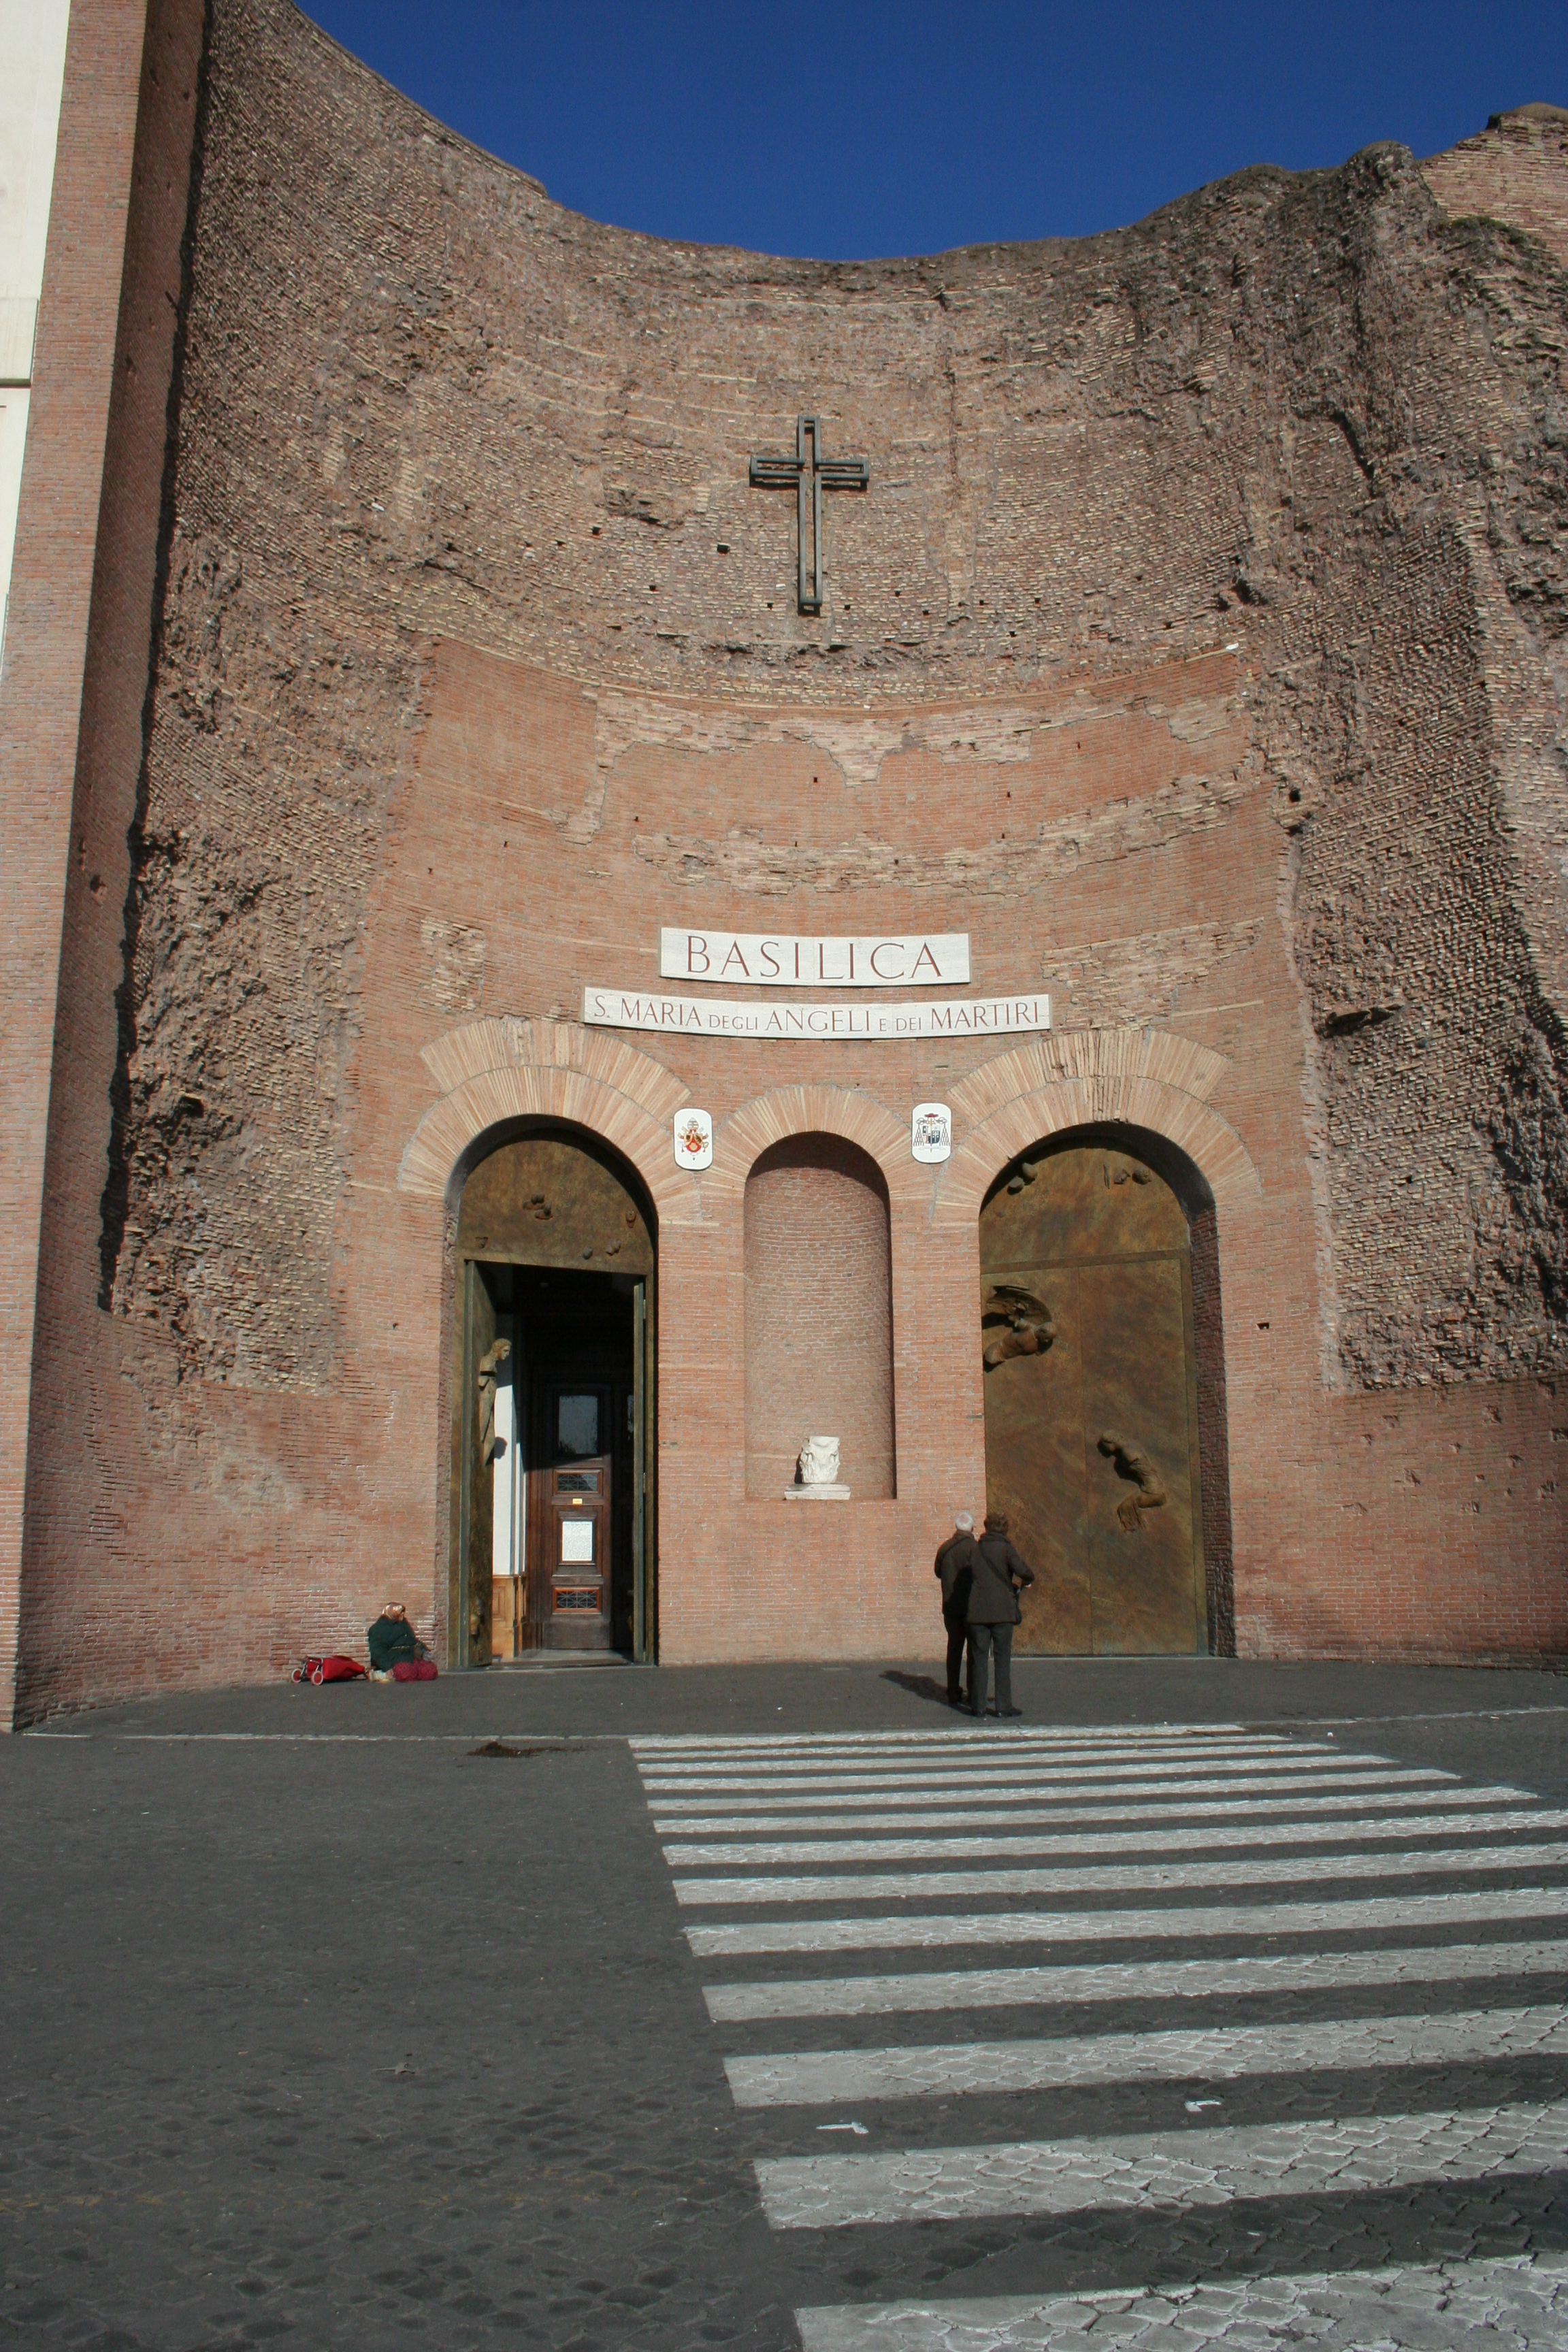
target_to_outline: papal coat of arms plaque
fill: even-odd
[[[689,1171],[700,1171],[711,1166],[713,1155],[711,1115],[703,1109],[687,1108],[677,1114],[674,1120],[675,1156],[678,1166]]]

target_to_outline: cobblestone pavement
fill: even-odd
[[[1019,1669],[1028,1722],[978,1730],[950,1719],[925,1669],[482,1675],[401,1689],[220,1693],[87,1715],[1,1745],[0,2342],[101,2352],[224,2352],[241,2346],[677,2352],[710,2343],[815,2352],[968,2352],[1097,2343],[1131,2347],[1568,2346],[1568,1686],[1542,1675],[1079,1664]]]

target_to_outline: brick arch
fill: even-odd
[[[923,1192],[922,1171],[910,1158],[908,1128],[874,1097],[860,1090],[825,1085],[803,1085],[779,1088],[752,1099],[731,1115],[715,1135],[714,1163],[704,1183],[712,1197],[741,1201],[751,1168],[766,1150],[792,1136],[824,1133],[840,1137],[862,1150],[880,1167],[892,1202],[911,1192]]]
[[[986,1063],[952,1090],[956,1127],[962,1136],[944,1169],[931,1214],[934,1224],[955,1225],[974,1221],[991,1184],[1011,1160],[1048,1136],[1107,1122],[1146,1129],[1175,1146],[1200,1172],[1221,1213],[1261,1198],[1261,1181],[1254,1162],[1235,1129],[1205,1099],[1228,1066],[1226,1058],[1193,1042],[1155,1030],[1079,1031],[1045,1039]]]
[[[978,1252],[980,1210],[993,1183],[1012,1160],[1047,1139],[1108,1125],[1130,1129],[1129,1148],[1139,1150],[1138,1129],[1173,1147],[1207,1186],[1207,1200],[1191,1197],[1189,1185],[1177,1181],[1191,1230],[1200,1466],[1210,1648],[1218,1654],[1235,1654],[1235,1602],[1227,1399],[1219,1259],[1219,1220],[1260,1202],[1262,1186],[1256,1166],[1234,1129],[1206,1100],[1228,1067],[1226,1058],[1193,1042],[1156,1030],[1082,1031],[1042,1039],[981,1066],[952,1091],[955,1121],[963,1139],[942,1171],[943,1182],[933,1204],[932,1223],[972,1235]]]
[[[473,1144],[486,1131],[522,1117],[552,1117],[584,1127],[625,1155],[647,1187],[661,1225],[701,1223],[700,1181],[675,1165],[670,1122],[690,1097],[687,1085],[647,1055],[576,1024],[491,1017],[449,1031],[421,1052],[440,1093],[405,1146],[396,1179],[400,1192],[442,1200]]]

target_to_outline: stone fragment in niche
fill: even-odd
[[[838,1500],[849,1498],[849,1487],[838,1482],[840,1446],[837,1436],[808,1435],[802,1445],[797,1464],[797,1484],[785,1490],[785,1499]]]

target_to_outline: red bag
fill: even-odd
[[[346,1681],[365,1676],[365,1669],[352,1658],[342,1654],[334,1654],[324,1656],[307,1656],[294,1671],[292,1679],[298,1683],[308,1681],[317,1685],[330,1682]]]

